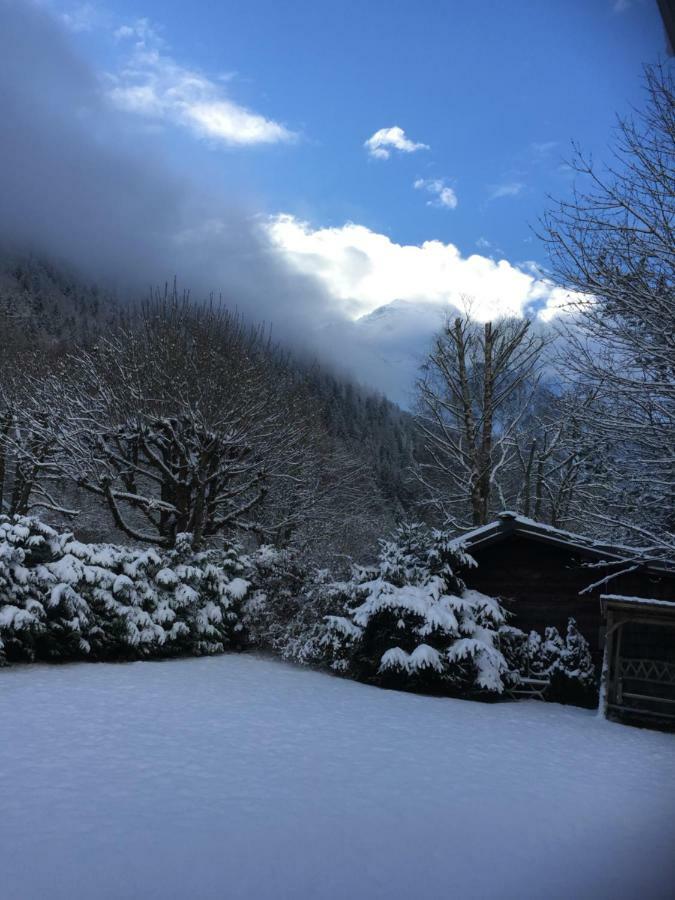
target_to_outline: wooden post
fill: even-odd
[[[620,676],[621,646],[621,641],[623,626],[626,624],[624,620],[617,627],[616,650],[614,668],[614,699],[616,704],[621,705],[623,701],[622,681]]]
[[[613,616],[609,611],[607,614],[606,631],[604,645],[599,691],[599,699],[597,716],[602,719],[606,718],[606,714],[608,687],[610,651],[613,640]]]

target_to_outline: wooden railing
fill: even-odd
[[[550,680],[545,678],[534,678],[521,676],[519,682],[515,685],[507,690],[507,694],[514,699],[521,699],[530,698],[544,700],[546,692],[550,685]]]
[[[675,686],[675,663],[657,660],[620,658],[620,677]]]
[[[618,676],[615,702],[609,705],[627,712],[638,712],[670,719],[675,717],[675,664],[660,660],[622,658],[618,659]],[[665,690],[671,696],[664,696],[649,690],[650,685],[661,691]],[[636,690],[632,687],[636,682],[645,686],[643,690]],[[656,705],[656,709],[645,708],[645,704]],[[626,690],[627,682],[632,688]]]

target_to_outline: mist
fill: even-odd
[[[1,0],[0,5],[0,114],[4,133],[0,148],[0,242],[6,251],[36,254],[67,265],[84,276],[114,291],[121,298],[136,298],[173,277],[196,301],[214,294],[249,320],[266,323],[278,339],[386,391],[389,366],[379,361],[331,296],[314,277],[293,270],[272,245],[256,212],[179,173],[170,165],[159,135],[140,132],[137,124],[109,104],[98,76],[76,52],[70,34],[48,11],[33,4]]]

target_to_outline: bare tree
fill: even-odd
[[[35,382],[40,400],[27,414],[33,433],[52,443],[59,472],[104,501],[117,527],[132,539],[172,547],[179,532],[192,532],[195,547],[231,530],[274,531],[274,524],[264,525],[258,516],[273,478],[282,478],[302,458],[306,447],[305,410],[297,407],[293,394],[285,389],[282,367],[272,368],[264,333],[247,328],[238,318],[217,310],[195,307],[173,296],[147,304],[129,327],[120,328],[94,346],[68,355],[55,372]],[[45,422],[45,403],[54,404],[60,414]]]
[[[514,457],[514,437],[539,380],[540,357],[545,341],[533,333],[530,321],[512,319],[480,325],[466,317],[447,322],[443,332],[438,335],[418,383],[418,423],[424,438],[424,457],[415,471],[427,490],[430,504],[447,519],[479,525],[488,522],[494,496],[499,497],[499,480]],[[516,395],[521,395],[518,405],[511,402]]]
[[[554,526],[584,530],[587,524],[587,510],[590,502],[595,502],[606,486],[607,466],[607,448],[597,440],[597,435],[590,433],[585,421],[590,407],[596,408],[594,395],[583,396],[578,390],[561,390],[560,384],[540,384],[531,399],[530,406],[514,436],[515,462],[508,504],[524,515]]]
[[[54,456],[55,442],[50,425],[56,409],[41,401],[40,373],[48,371],[55,357],[46,351],[32,352],[25,348],[19,353],[12,353],[8,348],[0,367],[0,513],[8,515],[24,515],[37,511],[47,510],[71,517],[77,512],[65,506],[57,495],[62,478]],[[31,404],[34,409],[34,416],[26,416],[25,411]]]
[[[675,269],[675,94],[672,71],[658,68],[646,69],[646,107],[634,118],[620,118],[611,164],[600,169],[577,148],[571,164],[579,179],[571,200],[559,202],[544,219],[543,230],[557,279],[571,290],[570,303],[575,314],[568,329],[565,371],[582,391],[595,392],[599,402],[586,410],[585,421],[600,442],[614,444],[612,488],[605,493],[604,502],[588,510],[599,528],[626,536],[654,555],[675,556],[675,299],[673,292]]]

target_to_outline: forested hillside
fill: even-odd
[[[51,451],[42,450],[52,440],[41,417],[48,408],[68,416],[63,391],[65,378],[73,392],[90,390],[92,379],[106,375],[97,361],[108,354],[110,364],[124,353],[124,346],[139,330],[145,333],[145,351],[159,353],[166,370],[165,399],[169,406],[173,387],[180,408],[180,377],[195,384],[213,365],[221,380],[211,399],[214,410],[231,402],[232,389],[247,395],[259,390],[255,411],[248,410],[249,417],[273,419],[284,406],[296,425],[295,441],[302,452],[293,463],[303,474],[284,472],[261,501],[261,513],[274,518],[271,508],[276,504],[284,525],[265,523],[248,531],[284,544],[292,541],[314,556],[320,538],[322,559],[330,559],[333,554],[372,553],[379,535],[402,517],[413,513],[418,491],[410,475],[416,436],[413,418],[385,398],[325,369],[319,362],[296,357],[270,341],[264,328],[244,321],[207,301],[202,304],[167,288],[148,298],[121,298],[82,281],[76,274],[41,259],[4,255],[0,272],[0,331],[3,349],[0,365],[0,388],[3,400],[5,442],[0,458],[0,493],[4,513],[40,512],[53,520],[66,516],[77,533],[89,540],[119,538],[126,533],[115,516],[105,516],[93,492],[84,490],[75,471],[68,473],[66,463],[52,464]],[[209,343],[209,365],[195,359],[195,370],[186,371],[180,343],[193,328]],[[271,435],[267,455],[283,457],[281,427],[275,444]],[[299,488],[295,499],[278,486],[282,480]],[[232,365],[227,374],[220,363],[239,354],[241,366]],[[303,507],[307,518],[289,513],[290,506]],[[272,471],[280,459],[268,460],[261,467]],[[176,343],[173,351],[164,342],[168,332]],[[131,527],[125,538],[135,538]]]

